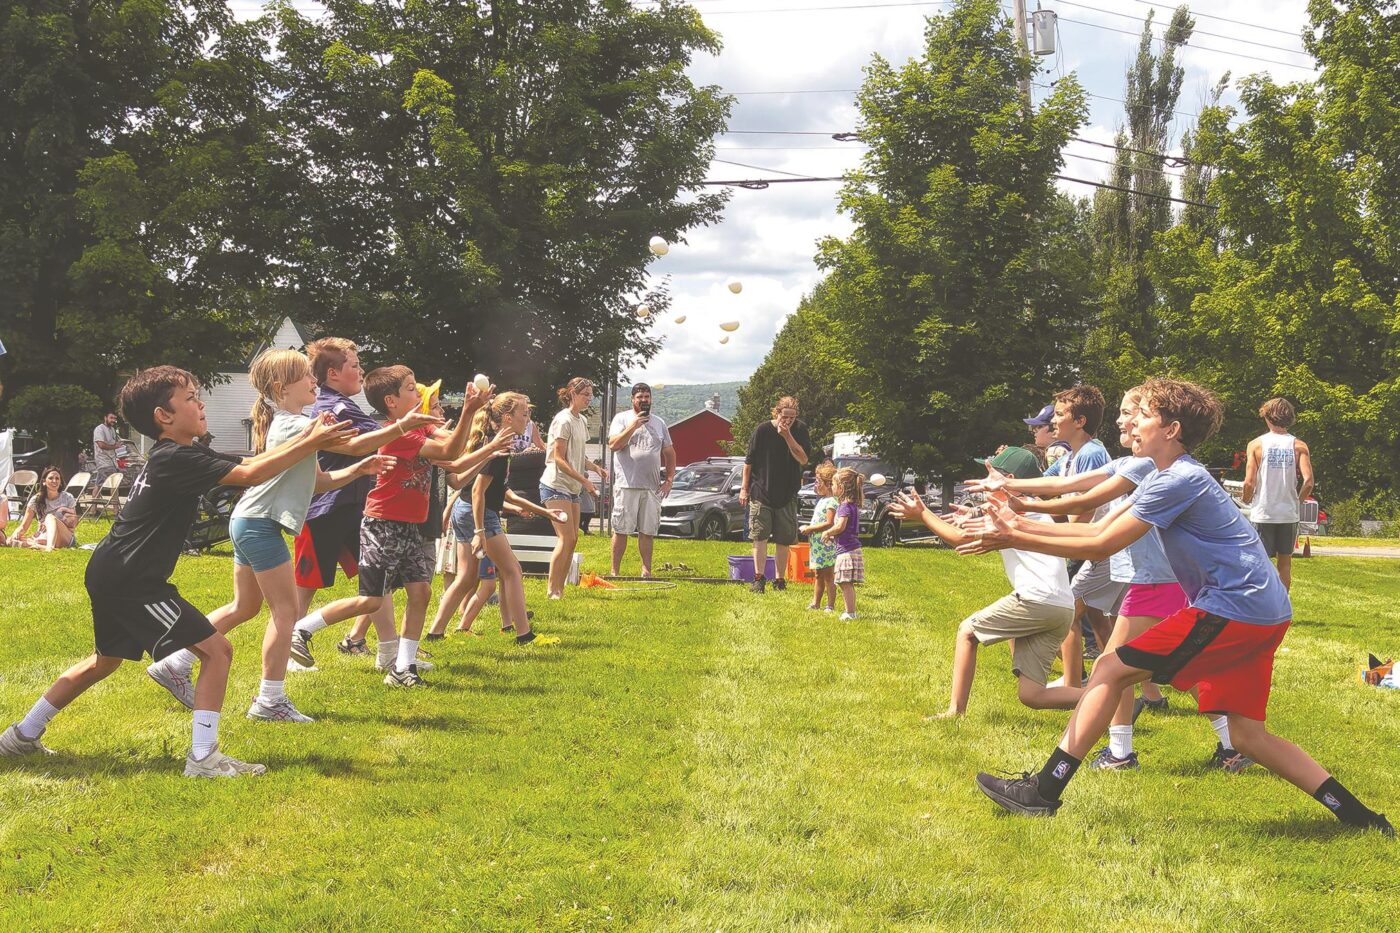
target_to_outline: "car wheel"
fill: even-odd
[[[701,521],[696,536],[698,540],[707,540],[716,541],[725,539],[726,528],[723,516],[712,514],[707,516]]]
[[[899,533],[898,526],[895,520],[891,518],[886,518],[879,523],[872,544],[877,547],[891,547],[899,544]]]

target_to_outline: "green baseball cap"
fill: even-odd
[[[1000,471],[1017,478],[1034,478],[1041,474],[1039,463],[1031,452],[1019,446],[1008,446],[992,458],[976,458],[975,462],[988,464]]]

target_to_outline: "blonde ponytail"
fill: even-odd
[[[303,379],[311,372],[311,367],[305,355],[294,349],[266,350],[257,357],[250,368],[249,380],[258,395],[249,413],[252,424],[252,447],[255,454],[265,449],[268,432],[277,409],[277,400],[290,384]]]

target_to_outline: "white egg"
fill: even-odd
[[[637,306],[635,313],[639,319],[645,319],[649,317],[651,313],[651,309],[649,305],[645,304],[641,304]]]
[[[743,285],[741,281],[737,279],[732,279],[727,283],[727,287],[730,292],[737,295],[742,291]]]
[[[870,482],[877,487],[885,485],[887,481],[886,477],[880,473],[873,473],[870,477]]]
[[[679,324],[683,324],[687,319],[687,315],[679,315],[674,318],[674,323]]]
[[[719,325],[720,329],[726,332],[735,332],[740,326],[740,321],[731,321],[722,323]]]
[[[658,256],[665,256],[669,251],[670,246],[666,240],[659,236],[653,236],[649,242],[649,248],[652,253]]]
[[[473,380],[473,383],[477,390],[482,393],[489,391],[491,384],[490,380],[485,374],[477,373]]]
[[[719,344],[727,344],[730,338],[726,335],[719,340]]]

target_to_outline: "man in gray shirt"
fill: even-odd
[[[643,577],[651,577],[653,539],[659,530],[662,499],[669,493],[676,468],[676,458],[668,428],[662,419],[651,413],[652,392],[648,385],[639,382],[631,391],[632,409],[618,413],[611,422],[608,433],[608,445],[615,455],[615,487],[612,517],[612,575],[618,575],[629,535],[637,535]],[[666,476],[662,480],[663,463]]]
[[[116,452],[122,444],[117,432],[117,414],[108,412],[100,424],[95,427],[93,434],[93,449],[95,468],[90,482],[97,487],[109,476],[119,470]]]

